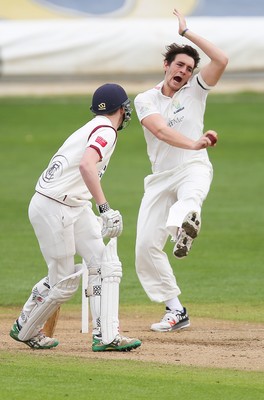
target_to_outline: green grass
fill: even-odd
[[[194,244],[191,255],[184,260],[178,261],[171,256],[172,245],[168,242],[167,250],[182,291],[181,302],[192,305],[192,313],[201,315],[201,309],[208,307],[212,316],[226,318],[221,309],[239,309],[227,317],[264,321],[259,309],[263,304],[263,254],[262,245],[264,214],[262,205],[264,196],[263,174],[264,120],[263,108],[264,94],[246,94],[209,95],[205,124],[206,129],[213,128],[219,132],[219,145],[209,151],[214,167],[214,180],[209,194],[203,208],[203,227],[200,235]],[[0,234],[2,274],[0,300],[0,305],[21,305],[27,296],[29,288],[47,271],[27,216],[27,209],[37,179],[50,158],[66,137],[92,117],[89,110],[90,98],[84,96],[75,97],[32,98],[16,98],[0,99],[0,116],[1,124],[0,145],[1,189],[0,210],[1,230]],[[119,254],[122,261],[124,274],[121,289],[121,304],[149,304],[148,299],[138,281],[134,266],[134,248],[137,212],[143,192],[143,178],[151,172],[142,131],[134,112],[133,121],[127,129],[119,134],[118,146],[103,181],[104,188],[111,205],[122,212],[124,219],[124,231],[119,241]],[[71,302],[80,303],[80,292]],[[251,312],[242,314],[245,307]],[[220,303],[219,313],[214,310]]]
[[[225,399],[250,400],[260,399],[264,389],[262,373],[254,373],[239,371],[184,367],[149,363],[148,369],[143,362],[125,361],[88,360],[83,358],[63,357],[56,359],[51,355],[35,352],[31,354],[19,354],[14,358],[10,358],[10,354],[3,353],[0,358],[1,378],[5,384],[1,386],[1,400],[14,399],[28,400],[32,399],[49,400],[67,399],[72,400],[79,399],[117,400],[168,399],[182,398],[194,400],[221,400]]]
[[[209,95],[205,124],[206,129],[216,129],[220,135],[218,147],[209,150],[215,173],[210,193],[203,207],[203,227],[189,257],[179,262],[171,257],[172,246],[169,242],[166,247],[182,291],[181,299],[192,316],[220,318],[232,320],[264,322],[263,303],[263,248],[262,244],[264,220],[263,204],[264,192],[263,178],[264,118],[263,108],[264,94],[243,93],[245,94]],[[0,98],[0,185],[1,189],[0,206],[0,237],[1,259],[0,306],[21,307],[28,296],[31,286],[47,272],[27,215],[27,209],[38,177],[63,140],[92,116],[89,111],[90,97],[70,97],[34,98]],[[25,349],[17,354],[0,352],[1,399],[85,399],[166,399],[183,398],[195,400],[217,399],[240,400],[259,399],[263,397],[263,377],[261,373],[226,370],[196,368],[128,361],[87,360],[80,357],[55,357],[50,353],[29,352]],[[134,113],[134,118],[127,130],[120,133],[118,146],[103,181],[104,188],[111,205],[121,210],[124,220],[124,231],[119,240],[119,254],[123,264],[123,277],[120,296],[121,310],[156,308],[159,313],[163,306],[149,301],[138,281],[134,266],[134,248],[137,212],[143,192],[143,178],[151,172],[141,128]],[[81,303],[80,290],[70,302],[76,307]]]

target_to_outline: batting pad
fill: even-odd
[[[82,294],[82,322],[81,333],[89,333],[89,304],[91,310],[93,330],[93,334],[99,334],[101,330],[100,316],[101,312],[101,265],[97,266],[88,266],[83,258]]]
[[[87,266],[84,260],[82,266],[83,266],[82,283],[82,312],[81,331],[83,333],[88,333],[89,331],[89,301],[87,296],[88,280],[88,271]]]
[[[97,334],[100,333],[100,329],[101,325],[100,323],[101,305],[101,266],[99,267],[89,267],[88,270],[89,278],[88,284],[87,295],[89,296],[90,308],[92,317],[93,333],[93,334]]]
[[[122,275],[122,265],[117,254],[117,238],[111,238],[105,248],[102,260],[101,268],[102,280],[101,307],[101,322],[102,340],[105,345],[111,343],[119,332],[119,320],[118,316],[119,306],[119,286]]]
[[[80,278],[83,272],[81,263],[74,266],[76,271],[75,273],[64,278],[51,288],[46,298],[44,298],[42,303],[35,306],[21,330],[18,335],[18,338],[22,341],[26,341],[36,336],[39,332],[48,318],[57,310],[60,305],[70,299],[77,290],[79,285]]]

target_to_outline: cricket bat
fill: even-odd
[[[60,306],[51,316],[46,322],[43,328],[43,330],[46,336],[52,338],[54,334],[54,333],[57,323],[59,316],[60,310]]]

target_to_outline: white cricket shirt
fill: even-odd
[[[212,88],[206,84],[199,73],[191,78],[184,87],[175,93],[173,97],[168,97],[162,94],[161,90],[163,85],[163,81],[153,88],[137,95],[135,99],[135,108],[140,122],[146,117],[152,114],[161,114],[169,126],[187,137],[196,141],[202,136],[204,126],[203,121],[208,90]],[[183,149],[172,146],[158,139],[150,131],[143,127],[144,134],[147,145],[147,151],[152,167],[152,172],[157,173],[172,169],[186,162],[197,158],[209,161],[207,151],[204,149],[196,151]]]
[[[106,169],[111,156],[115,148],[117,137],[117,133],[113,127],[111,122],[106,116],[97,116],[89,122],[69,136],[50,161],[48,166],[41,175],[36,186],[36,191],[46,196],[69,206],[81,206],[86,204],[87,200],[91,200],[92,196],[83,180],[79,169],[79,165],[86,148],[91,147],[95,149],[100,156],[100,162],[97,163],[97,169],[100,180]],[[102,127],[96,128],[101,125],[106,127]]]

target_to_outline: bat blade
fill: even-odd
[[[51,316],[46,322],[43,328],[43,330],[46,336],[49,337],[53,337],[54,333],[56,327],[60,312],[60,306]]]

